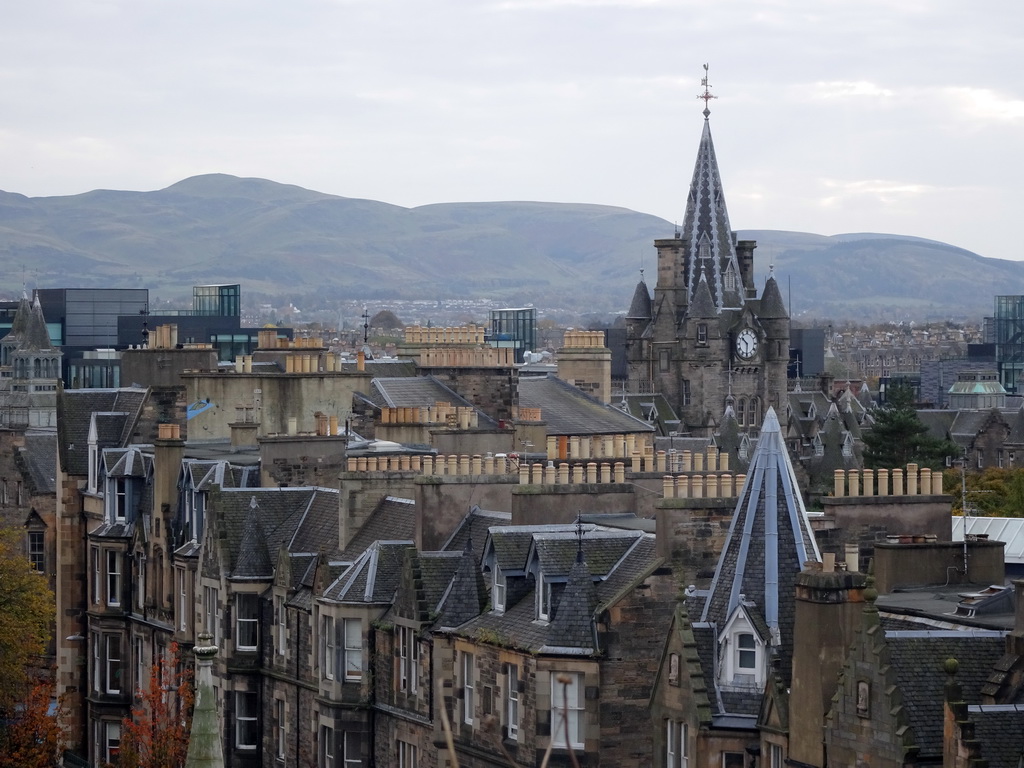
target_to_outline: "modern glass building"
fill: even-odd
[[[240,316],[240,285],[236,284],[229,285],[215,285],[193,286],[193,315],[206,316],[235,317]]]
[[[494,347],[515,349],[515,358],[517,363],[524,363],[524,352],[536,350],[537,346],[537,308],[509,308],[505,309],[491,310],[490,315],[491,324],[489,342]]]
[[[1018,381],[1024,384],[1024,295],[1003,295],[995,297],[995,303],[993,323],[994,327],[996,359],[1002,385],[1008,393],[1016,394],[1021,391]]]

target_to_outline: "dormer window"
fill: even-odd
[[[88,489],[92,494],[98,491],[98,481],[100,457],[99,446],[90,440],[88,448]]]
[[[731,263],[724,274],[724,286],[727,291],[732,291],[736,290],[736,275]]]
[[[112,517],[115,522],[121,522],[125,521],[127,517],[128,501],[128,480],[122,477],[114,478],[111,482],[111,500],[110,498]]]
[[[815,435],[813,442],[815,456],[820,457],[824,455],[824,445],[819,436]]]
[[[853,441],[852,436],[848,433],[845,438],[842,450],[842,454],[845,458],[849,458],[853,456]]]
[[[493,610],[499,613],[503,613],[505,609],[507,589],[506,578],[500,567],[495,565],[492,578],[492,600]]]
[[[551,586],[544,578],[543,574],[538,575],[536,595],[537,619],[541,621],[549,621],[551,613]]]
[[[706,323],[697,323],[697,335],[696,340],[698,345],[705,346],[708,344],[708,327]]]
[[[740,605],[726,624],[724,631],[719,635],[720,658],[722,662],[720,673],[720,683],[745,688],[762,688],[765,682],[764,642],[756,634],[746,610]]]

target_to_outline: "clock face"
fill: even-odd
[[[758,339],[756,333],[750,328],[745,328],[736,336],[736,349],[737,353],[741,358],[748,359],[754,356],[758,347]]]

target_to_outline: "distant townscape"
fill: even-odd
[[[679,226],[618,208],[527,203],[428,206],[410,210],[249,179],[198,176],[158,192],[35,199],[0,193],[0,250],[25,286],[0,311],[0,616],[0,742],[0,765],[246,768],[636,767],[679,768],[888,767],[1021,768],[1024,752],[1024,268],[915,238],[738,231],[731,228],[707,111]]]

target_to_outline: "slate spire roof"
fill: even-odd
[[[626,317],[627,320],[649,320],[653,318],[652,301],[646,283],[641,279],[637,285],[628,311]]]
[[[266,537],[259,519],[260,510],[255,494],[251,499],[249,510],[245,519],[239,551],[239,555],[232,576],[236,578],[271,578],[275,572],[266,543]]]
[[[747,473],[747,479],[737,503],[730,528],[702,614],[701,621],[724,624],[743,601],[748,610],[757,611],[775,641],[791,647],[794,604],[795,578],[806,562],[820,558],[774,408],[768,408],[758,442]]]
[[[760,304],[759,317],[766,319],[784,319],[789,317],[782,296],[773,272],[768,277],[762,295]]]
[[[706,117],[687,201],[682,230],[682,238],[685,242],[685,259],[690,281],[690,295],[696,290],[698,276],[706,271],[712,298],[719,309],[725,306],[724,277],[730,266],[736,276],[740,273],[727,212],[722,184],[711,135],[709,122]],[[739,301],[743,301],[742,295],[736,295]]]
[[[32,303],[26,328],[19,348],[27,350],[52,350],[53,346],[48,333],[45,320],[38,297]]]
[[[718,313],[718,306],[716,304],[710,288],[706,273],[702,272],[687,311],[688,318],[711,319],[716,317]]]
[[[566,585],[558,608],[550,625],[546,646],[560,649],[564,652],[571,648],[587,653],[593,652],[597,646],[593,618],[594,612],[598,602],[594,582],[580,547],[575,561],[569,573]]]

